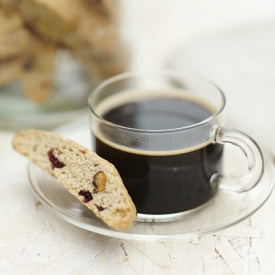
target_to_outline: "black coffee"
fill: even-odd
[[[121,150],[107,142],[105,142],[103,138],[95,137],[95,145],[97,154],[115,165],[120,174],[125,185],[137,208],[138,213],[151,214],[168,214],[186,211],[197,207],[208,201],[213,197],[214,193],[209,184],[210,177],[216,170],[217,163],[221,156],[222,152],[222,146],[218,145],[208,145],[202,148],[193,150],[188,152],[181,151],[177,152],[167,152],[162,155],[157,155],[133,151],[130,149]],[[121,104],[107,110],[102,115],[104,119],[119,125],[132,128],[157,130],[162,129],[169,129],[187,126],[196,123],[200,122],[212,115],[210,109],[197,102],[183,98],[173,97],[156,97]]]

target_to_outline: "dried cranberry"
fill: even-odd
[[[92,200],[93,198],[92,194],[88,191],[80,190],[78,194],[81,196],[85,197],[84,198],[83,202],[86,203]]]
[[[65,164],[61,162],[54,156],[53,151],[54,150],[50,150],[48,153],[48,155],[49,159],[52,164],[54,168],[62,168],[66,165]]]
[[[103,211],[105,208],[101,206],[99,206],[95,204],[98,210],[99,211]]]

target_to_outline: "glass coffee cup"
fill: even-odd
[[[130,72],[115,76],[101,83],[92,93],[89,98],[92,137],[95,150],[97,154],[115,165],[137,209],[139,221],[167,221],[177,219],[198,210],[214,198],[218,190],[233,192],[246,192],[257,185],[263,174],[264,160],[260,147],[253,139],[243,132],[233,129],[224,127],[224,110],[226,102],[224,94],[218,86],[208,80],[188,73],[170,70],[154,72]],[[239,146],[247,161],[247,173],[239,177],[229,177],[222,174],[220,170],[224,148],[227,143]]]

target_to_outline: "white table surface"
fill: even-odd
[[[263,274],[267,275],[275,274],[275,196],[274,192],[263,207],[247,220],[224,231],[203,237],[167,242],[155,242],[129,241],[102,236],[83,230],[60,219],[49,212],[35,198],[30,188],[27,173],[27,160],[13,151],[11,144],[13,132],[0,129],[0,274],[212,274]],[[191,64],[192,69],[211,76],[218,84],[222,84],[228,99],[228,116],[235,125],[250,134],[270,153],[275,154],[275,114],[274,108],[275,104],[275,61],[275,45],[268,41],[269,34],[265,34],[264,42],[255,47],[247,47],[240,52],[238,47],[229,53],[229,62],[220,58],[224,54],[214,56],[212,44],[227,43],[231,28],[233,39],[238,29],[247,36],[246,26],[259,26],[262,31],[274,26],[275,8],[273,1],[224,1],[213,0],[203,4],[203,0],[189,1],[129,1],[123,0],[128,22],[124,27],[126,37],[131,39],[134,50],[134,57],[133,67],[139,69],[158,68],[166,64],[167,58],[171,56],[172,65],[178,68],[188,68],[185,64]],[[236,54],[242,54],[236,57],[238,70],[234,71],[234,63],[231,59]],[[204,63],[198,53],[210,53]],[[260,55],[253,55],[259,47],[263,47]],[[225,40],[220,38],[224,30],[226,34]],[[255,38],[253,33],[248,37],[249,41]],[[225,69],[230,79],[223,77]],[[271,32],[271,42],[275,42]],[[246,45],[245,41],[241,40],[241,45]],[[177,48],[181,45],[184,52]],[[246,71],[245,80],[242,76]],[[178,58],[174,56],[179,51]]]

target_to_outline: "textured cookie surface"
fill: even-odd
[[[12,11],[8,9],[3,9],[0,5],[0,59],[5,60],[15,58],[21,56],[27,48],[29,44],[29,35],[26,29],[25,30],[23,24],[23,20],[18,12]]]
[[[31,38],[32,43],[24,53],[23,62],[23,68],[21,76],[22,84],[23,89],[28,98],[32,101],[37,103],[41,103],[45,101],[50,95],[53,89],[53,85],[54,65],[57,48],[53,46],[43,43],[34,37]]]
[[[63,138],[53,133],[39,130],[25,130],[16,133],[13,139],[13,146],[16,151],[27,157],[34,163],[46,172],[52,176],[75,196],[85,205],[98,217],[109,226],[119,231],[126,231],[129,229],[136,218],[136,209],[126,189],[123,184],[119,174],[114,166],[88,149],[71,140]]]
[[[9,83],[10,81],[19,77],[21,73],[21,68],[22,60],[18,59],[16,59],[9,61],[2,61],[0,58],[0,86]]]

